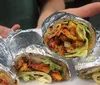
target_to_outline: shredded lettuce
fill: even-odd
[[[68,52],[70,53],[65,53],[65,57],[79,56],[86,56],[88,52],[88,45],[89,41],[86,34],[88,33],[90,37],[91,35],[91,34],[89,30],[88,30],[86,26],[83,25],[78,23],[77,25],[76,32],[81,40],[85,41],[85,43],[83,47],[77,48],[75,50]]]
[[[46,73],[37,71],[33,71],[29,72],[20,72],[18,75],[18,77],[23,79],[24,81],[35,80],[35,79],[40,81],[44,83],[51,83],[52,81],[52,80],[51,76]]]
[[[34,79],[34,74],[31,72],[22,72],[18,74],[20,78],[21,78],[25,81],[34,80],[35,78]]]
[[[23,76],[23,80],[25,81],[34,80],[34,76],[26,75],[27,76]]]
[[[50,59],[46,58],[47,59],[42,59],[42,62],[45,64],[49,64],[50,65],[50,69],[53,71],[57,69],[60,71],[62,71],[62,67],[52,62]]]
[[[61,23],[63,24],[68,24],[69,22],[68,21],[64,21],[64,22]]]
[[[83,29],[81,29],[80,25],[77,25],[76,32],[79,38],[79,39],[84,41],[84,35],[83,37],[84,34]]]

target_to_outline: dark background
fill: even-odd
[[[93,2],[100,2],[100,0],[66,0],[66,8],[70,8],[79,7]],[[96,15],[95,16],[86,18],[86,20],[87,20],[92,23],[93,26],[98,30],[100,30],[100,14]]]

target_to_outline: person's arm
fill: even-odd
[[[84,18],[93,16],[97,14],[100,14],[100,2],[93,2],[95,3],[91,3],[78,8],[71,8],[63,10],[60,11],[64,12],[68,12],[81,17]]]
[[[65,1],[63,0],[48,0],[44,7],[43,8],[40,15],[38,22],[38,26],[36,27],[41,27],[42,24],[45,19],[49,16],[55,12],[60,10],[64,10],[65,8]]]
[[[60,1],[56,0],[49,0],[49,2],[45,5],[40,17],[38,21],[38,27],[41,27],[43,22],[46,18],[52,14],[57,11],[62,12],[68,12],[81,17],[84,18],[96,15],[96,14],[100,14],[100,2],[96,2],[89,4],[83,6],[78,8],[74,8],[64,9],[65,7],[64,0],[58,0]]]

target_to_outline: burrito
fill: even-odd
[[[92,67],[90,68],[84,69],[77,71],[79,77],[85,79],[92,79],[97,83],[100,85],[100,66],[94,66],[96,67]]]
[[[38,55],[31,53],[22,53],[24,54],[17,55],[17,57],[14,62],[15,62],[14,65],[15,70],[17,75],[18,75],[19,79],[21,79],[25,81],[33,80],[37,80],[44,83],[61,82],[59,81],[69,80],[70,78],[70,73],[67,65],[63,63],[64,62],[58,60],[51,57],[46,56]]]
[[[55,23],[47,28],[46,32],[44,33],[43,40],[46,46],[53,52],[61,56],[68,58],[75,57],[86,56],[93,48],[94,47],[96,38],[95,31],[90,25],[90,27],[85,23],[76,19],[61,19],[63,20],[59,20]]]
[[[10,74],[3,69],[0,68],[0,85],[18,85],[18,82],[16,78],[16,80],[12,78]]]

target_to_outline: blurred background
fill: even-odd
[[[70,8],[79,7],[93,2],[100,2],[100,0],[66,0],[66,8]],[[93,24],[94,27],[98,30],[100,30],[100,14],[94,16],[93,17],[87,18],[86,19]]]
[[[5,27],[10,27],[10,29],[13,25],[17,23],[20,24],[21,28],[24,29],[35,28],[37,25],[38,18],[39,16],[38,6],[39,2],[38,4],[37,2],[38,0],[0,0],[0,25],[7,26]],[[66,8],[73,8],[82,6],[93,2],[98,2],[96,1],[100,2],[100,0],[65,0],[66,2]],[[100,14],[97,15],[90,18],[85,18],[90,21],[97,30],[100,30]],[[40,0],[41,1],[40,3],[44,1],[48,1],[46,0]]]

